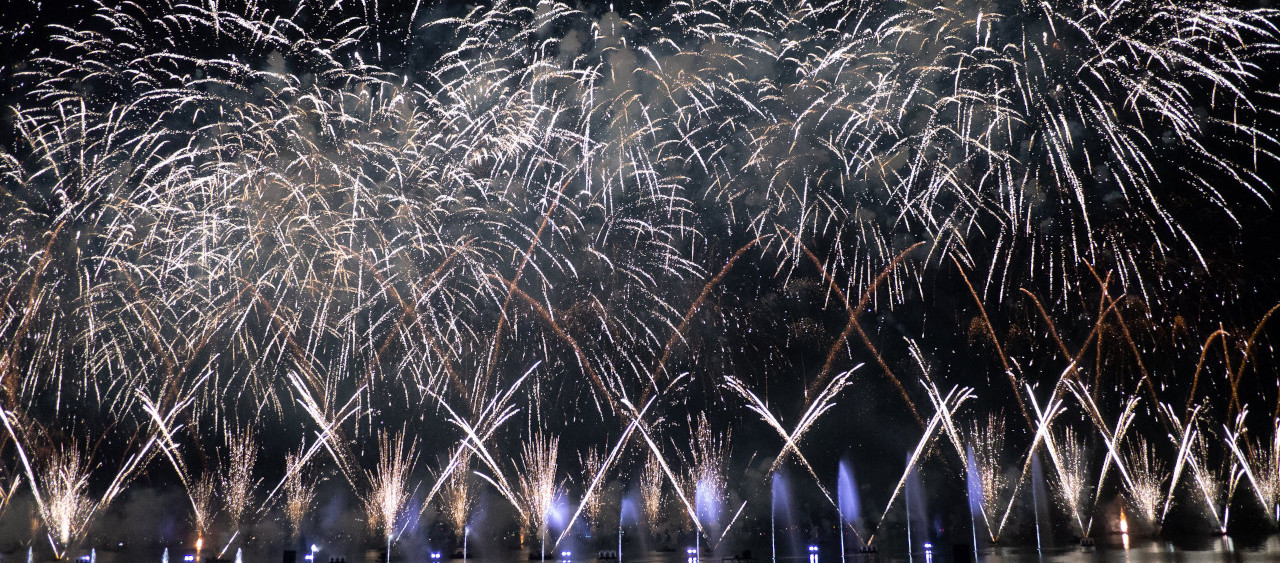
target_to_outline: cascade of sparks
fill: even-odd
[[[0,413],[24,470],[0,494],[0,512],[20,485],[30,488],[56,554],[76,544],[115,497],[161,452],[188,493],[200,539],[224,513],[233,536],[257,517],[257,428],[228,429],[240,413],[309,424],[276,489],[293,536],[298,536],[317,494],[303,468],[329,462],[363,501],[369,527],[389,544],[405,529],[420,441],[434,422],[420,405],[440,405],[453,440],[421,510],[437,495],[454,532],[465,530],[482,478],[514,505],[525,531],[543,538],[563,480],[556,474],[560,438],[587,419],[628,429],[612,451],[590,443],[579,461],[595,493],[628,447],[649,447],[640,472],[642,512],[651,527],[660,521],[666,479],[697,525],[732,527],[742,513],[719,514],[733,484],[732,431],[687,413],[725,388],[743,397],[749,414],[727,424],[764,422],[784,440],[773,467],[794,458],[827,493],[802,447],[852,385],[911,409],[922,431],[909,472],[938,435],[972,447],[987,529],[998,537],[1040,447],[1052,457],[1058,499],[1085,536],[1104,482],[1113,467],[1131,514],[1158,530],[1176,494],[1198,493],[1222,530],[1242,478],[1269,516],[1280,518],[1280,422],[1272,412],[1268,440],[1244,429],[1246,367],[1275,357],[1263,325],[1215,330],[1198,351],[1185,342],[1208,322],[1174,306],[1194,291],[1165,276],[1186,263],[1199,274],[1220,272],[1218,245],[1192,223],[1201,215],[1228,232],[1274,198],[1265,172],[1279,161],[1273,126],[1280,13],[1217,0],[1004,2],[887,0],[674,2],[643,15],[536,0],[457,9],[396,10],[303,0],[282,11],[265,3],[144,1],[95,3],[85,21],[28,32],[0,22],[0,38],[40,33],[41,49],[0,72],[12,104],[0,153]],[[915,411],[924,394],[902,385],[903,354],[876,323],[931,301],[930,288],[954,283],[957,269],[981,314],[956,309],[973,346],[1000,363],[990,391],[1016,403],[1033,436],[1008,438],[998,396],[960,439],[951,416],[971,396],[926,392],[937,413],[926,422]],[[533,429],[522,444],[499,430],[526,389],[555,390],[574,415]],[[785,357],[818,344],[827,354],[790,432],[769,407],[791,397],[757,381],[793,376],[809,366]],[[103,490],[86,449],[33,447],[40,427],[130,452]],[[1172,440],[1175,456],[1125,432],[1138,415],[1140,396]],[[1058,376],[1049,408],[1033,422],[1022,385]],[[1107,441],[1106,453],[1054,418],[1077,409]],[[689,373],[708,391],[685,403],[662,394]],[[194,475],[184,459],[225,444],[226,461]],[[671,464],[656,445],[677,442],[685,416],[690,440]],[[598,529],[605,499],[588,492],[582,513]],[[1002,467],[1025,451],[1023,479],[1007,484]],[[362,466],[361,446],[377,437],[377,462]],[[910,336],[910,353],[923,368],[925,350]]]
[[[215,498],[217,483],[212,472],[206,471],[196,480],[189,485],[187,489],[189,499],[192,505],[193,518],[198,539],[208,534],[216,513]]]
[[[442,510],[455,535],[460,538],[465,534],[471,514],[476,502],[475,491],[475,484],[469,470],[470,457],[464,455],[441,490],[441,502]]]
[[[289,527],[291,538],[296,540],[301,534],[304,523],[309,514],[316,497],[316,481],[308,479],[304,472],[305,460],[302,452],[295,452],[287,455],[286,460],[286,476],[283,484],[284,494],[284,510]]]
[[[378,437],[378,459],[374,469],[366,474],[369,485],[363,497],[366,521],[370,529],[381,534],[388,546],[395,540],[397,525],[416,487],[412,484],[411,475],[417,460],[417,442],[406,445],[405,433],[399,432],[392,436],[381,430]]]
[[[1008,483],[1003,471],[1005,467],[1001,460],[1006,454],[1005,445],[1006,425],[1004,417],[1001,413],[994,413],[982,420],[977,420],[972,423],[965,438],[966,443],[972,450],[978,485],[982,497],[979,506],[991,540],[996,541],[996,534],[994,512],[1004,501]]]
[[[228,435],[227,442],[227,457],[219,473],[218,494],[223,506],[223,510],[229,519],[233,530],[238,531],[243,523],[247,512],[251,510],[254,492],[258,482],[253,474],[259,452],[254,435],[251,431],[242,431]]]
[[[584,497],[581,502],[583,506],[583,514],[594,532],[599,533],[603,523],[601,519],[605,505],[601,494],[591,494]],[[600,473],[604,466],[605,455],[600,449],[593,447],[584,452],[579,454],[579,463],[583,476],[592,477]]]
[[[664,478],[662,470],[653,453],[649,452],[646,457],[640,473],[640,491],[641,507],[646,523],[651,527],[655,527],[662,522],[663,497],[663,486]]]
[[[539,539],[542,551],[544,554],[550,515],[561,490],[556,474],[558,458],[559,437],[545,434],[538,429],[524,444],[518,462],[517,472],[518,482],[518,497],[524,506],[522,525],[523,530]]]
[[[38,477],[46,499],[39,506],[39,515],[49,530],[50,540],[57,553],[64,552],[93,511],[93,501],[88,498],[89,470],[77,446],[72,446],[53,452]]]
[[[1078,533],[1082,536],[1087,535],[1085,503],[1089,497],[1090,477],[1090,460],[1084,438],[1078,436],[1071,427],[1063,427],[1061,434],[1052,441],[1051,457],[1057,477],[1055,481],[1059,499],[1065,509],[1073,518]]]
[[[1139,517],[1151,529],[1156,530],[1159,523],[1160,511],[1164,500],[1163,490],[1168,477],[1167,468],[1157,456],[1153,445],[1149,444],[1144,437],[1139,436],[1134,438],[1124,455],[1124,461],[1132,477],[1132,486],[1126,490],[1125,495],[1133,514]]]

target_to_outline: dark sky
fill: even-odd
[[[575,475],[579,450],[613,444],[627,421],[591,379],[615,377],[631,402],[647,393],[637,373],[664,366],[662,382],[690,373],[655,409],[659,439],[673,461],[686,459],[692,418],[705,411],[717,433],[732,432],[731,481],[777,455],[782,441],[723,382],[733,374],[764,399],[786,426],[795,424],[813,397],[815,382],[863,364],[803,445],[824,480],[834,484],[836,460],[849,455],[865,482],[887,486],[920,432],[903,394],[925,419],[933,412],[921,380],[977,390],[965,421],[1003,412],[1015,450],[1030,443],[1020,409],[1025,382],[1043,399],[1069,363],[1057,342],[1080,355],[1078,365],[1109,418],[1135,393],[1143,397],[1138,432],[1158,438],[1168,433],[1154,403],[1204,404],[1218,428],[1247,404],[1254,432],[1268,436],[1279,401],[1274,324],[1258,325],[1280,298],[1280,237],[1274,223],[1276,159],[1246,155],[1238,123],[1273,133],[1280,119],[1275,54],[1260,54],[1258,76],[1241,81],[1256,110],[1221,102],[1227,95],[1188,78],[1183,84],[1200,127],[1192,142],[1175,142],[1159,112],[1131,108],[1117,78],[1107,93],[1122,125],[1138,132],[1157,180],[1125,199],[1102,168],[1118,160],[1104,135],[1077,121],[1070,168],[1079,170],[1103,249],[1091,261],[1063,259],[1080,226],[1068,190],[1018,184],[1018,196],[1046,201],[1013,218],[975,211],[956,246],[917,248],[871,293],[874,277],[911,244],[949,238],[889,198],[907,180],[851,174],[821,148],[840,128],[828,124],[770,132],[785,111],[751,113],[732,91],[800,116],[821,87],[798,79],[803,60],[733,66],[725,60],[755,56],[680,31],[680,8],[613,5],[631,25],[626,41],[586,40],[590,26],[619,21],[602,5],[527,32],[498,25],[484,41],[537,44],[550,39],[572,60],[568,42],[582,43],[580,59],[601,69],[600,98],[625,81],[610,73],[646,66],[645,48],[665,75],[634,73],[635,100],[601,105],[587,115],[564,118],[604,148],[593,166],[563,137],[526,147],[505,136],[422,157],[414,173],[395,168],[406,149],[361,160],[352,147],[381,140],[395,117],[347,127],[318,118],[235,145],[221,140],[238,134],[236,108],[303,107],[268,80],[206,61],[233,59],[251,70],[279,70],[352,104],[366,84],[324,74],[339,67],[414,91],[430,132],[467,129],[444,117],[447,94],[461,97],[476,128],[521,128],[521,92],[547,87],[553,101],[587,99],[585,88],[562,76],[524,90],[495,82],[451,90],[459,70],[448,54],[469,37],[454,25],[422,25],[470,12],[461,4],[348,4],[335,13],[307,10],[283,36],[318,40],[272,49],[196,29],[171,47],[189,58],[156,64],[176,74],[157,78],[218,99],[200,110],[143,104],[169,130],[150,156],[103,157],[123,178],[61,167],[42,175],[38,150],[15,128],[15,111],[61,121],[36,86],[53,71],[64,72],[58,95],[84,98],[96,111],[137,101],[153,87],[118,68],[100,75],[76,60],[120,60],[53,42],[59,25],[116,37],[90,4],[15,0],[0,8],[0,94],[6,174],[0,181],[0,211],[14,219],[3,229],[0,340],[14,361],[6,367],[5,409],[23,414],[27,435],[42,451],[75,440],[108,459],[147,428],[130,386],[158,395],[210,378],[184,422],[183,448],[193,467],[217,467],[228,427],[252,427],[262,443],[261,474],[271,484],[283,473],[283,454],[316,431],[288,374],[301,372],[339,408],[364,381],[371,385],[343,435],[354,458],[371,465],[377,429],[404,428],[419,438],[425,468],[461,437],[414,374],[453,372],[437,391],[456,407],[479,374],[494,374],[488,396],[538,365],[511,405],[519,411],[492,441],[508,457],[536,424],[563,436],[561,465]],[[178,275],[155,264],[183,238],[121,252],[123,266],[104,276],[90,257],[113,253],[123,222],[152,233],[181,213],[146,202],[170,201],[139,171],[160,152],[204,148],[199,175],[221,163],[272,170],[298,185],[306,175],[280,155],[314,151],[360,178],[380,200],[350,237],[271,236],[270,219],[306,216],[278,192],[246,187],[239,197],[196,195],[176,199],[197,209],[236,209],[255,235],[235,243],[232,274]],[[708,97],[725,108],[685,122],[665,114],[671,86],[736,71],[752,88],[732,83]],[[963,160],[953,177],[976,182],[984,172],[957,143],[908,152],[880,139],[881,170],[905,169],[911,157],[937,162],[918,166],[929,175]],[[682,209],[677,222],[649,197],[609,185],[650,148]],[[842,45],[831,17],[779,27],[773,49],[791,40],[814,53]],[[653,118],[695,131],[638,149],[626,144],[625,128]],[[335,222],[353,206],[321,169],[308,208],[328,207]],[[662,252],[660,236],[614,237],[630,220],[688,225]],[[1008,147],[1015,171],[1043,171],[1054,157],[1030,141]],[[414,225],[430,225],[456,246],[395,252]],[[940,102],[888,127],[907,139],[928,128],[929,116],[956,117]],[[1035,64],[1046,84],[1038,110],[1068,107],[1051,82],[1082,80]],[[490,56],[514,67],[533,47],[512,52],[466,51],[462,63],[485,69]],[[392,293],[418,296],[434,322],[394,324],[406,308]],[[181,284],[213,279],[254,288],[177,297]],[[1080,61],[1065,31],[1061,43],[1045,41],[1044,61]],[[547,210],[548,187],[562,184],[587,195],[566,197],[564,216]],[[169,39],[155,22],[141,25],[146,42],[119,51],[158,49]],[[324,44],[369,15],[375,20],[353,45]],[[459,188],[430,166],[474,160]],[[938,197],[936,209],[966,209],[974,203],[961,188]],[[158,458],[144,475],[147,483],[174,484],[173,468]],[[1184,69],[1125,69],[1142,79],[1180,79]],[[341,247],[377,266],[326,262]],[[361,313],[316,330],[328,308]],[[414,285],[441,272],[444,299]],[[1012,17],[987,29],[999,36],[1025,32]],[[695,165],[693,146],[718,147],[711,165]],[[631,481],[643,450],[633,441],[624,465]],[[117,324],[100,336],[91,331],[89,311]],[[58,335],[59,351],[45,352],[30,333]],[[67,220],[56,196],[69,187],[75,213]],[[549,248],[521,266],[531,236]],[[330,293],[290,280],[335,279]],[[155,331],[137,304],[159,305]],[[691,273],[673,273],[672,256],[688,259]],[[814,258],[786,239],[795,227]],[[635,102],[653,113],[627,121]],[[1253,193],[1230,173],[1251,173]],[[1036,132],[1037,121],[1012,136],[1025,140]],[[1088,430],[1078,409],[1063,418]],[[937,464],[949,476],[960,466],[952,459]],[[155,350],[170,349],[174,362],[157,360]],[[196,84],[201,72],[226,82]],[[1000,205],[989,193],[975,209]],[[829,205],[829,222],[811,219]],[[155,16],[162,2],[141,2]],[[312,56],[332,47],[334,60]]]

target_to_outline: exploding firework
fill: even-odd
[[[16,399],[88,397],[96,381],[125,377],[101,402],[127,413],[135,387],[163,389],[170,399],[202,372],[214,375],[202,414],[240,397],[269,413],[290,404],[277,374],[296,371],[313,392],[356,387],[374,377],[411,395],[446,386],[477,405],[515,340],[550,358],[569,351],[590,382],[591,401],[606,411],[624,387],[649,383],[645,368],[687,334],[662,335],[659,326],[688,326],[681,297],[706,287],[727,256],[707,239],[743,233],[799,263],[811,242],[849,241],[828,246],[852,289],[868,290],[881,266],[916,239],[935,242],[933,255],[988,269],[987,285],[1007,294],[1020,274],[1065,289],[1084,259],[1142,278],[1136,251],[1202,255],[1171,202],[1182,196],[1229,213],[1262,189],[1256,163],[1272,157],[1272,137],[1256,124],[1256,65],[1275,48],[1271,11],[1235,9],[1224,3],[1141,2],[1116,5],[955,2],[936,10],[897,0],[812,5],[781,2],[678,3],[651,16],[596,14],[551,1],[529,10],[497,5],[426,25],[448,27],[453,40],[420,76],[396,76],[377,65],[385,43],[362,35],[411,37],[422,24],[412,18],[303,1],[286,14],[259,7],[180,3],[163,10],[140,3],[101,5],[86,24],[51,30],[51,49],[26,65],[14,120],[16,148],[2,158],[6,223],[0,245],[5,296],[3,363]],[[892,271],[884,294],[900,300],[911,269]],[[531,39],[551,29],[594,29],[584,37]],[[457,375],[468,365],[482,374],[470,384]],[[1236,180],[1229,190],[1212,181],[1220,176]]]
[[[1033,256],[1019,263],[1063,281],[1071,279],[1070,266],[1097,255],[1102,248],[1133,249],[1138,229],[1150,229],[1152,242],[1165,250],[1176,243],[1195,250],[1195,245],[1158,191],[1164,177],[1154,163],[1165,146],[1206,166],[1179,169],[1212,205],[1230,208],[1227,197],[1207,186],[1213,174],[1248,175],[1251,162],[1240,162],[1203,144],[1212,131],[1224,131],[1230,143],[1253,156],[1252,137],[1262,132],[1250,117],[1201,118],[1193,92],[1226,91],[1223,106],[1249,105],[1254,58],[1276,48],[1266,13],[1231,8],[1216,2],[1194,4],[1162,1],[1112,4],[1104,12],[1083,1],[1052,4],[959,2],[937,9],[903,5],[904,21],[885,38],[903,41],[893,54],[909,57],[906,66],[919,75],[915,83],[894,85],[888,94],[899,106],[898,118],[911,119],[913,106],[932,110],[902,134],[914,150],[901,186],[890,190],[904,199],[931,202],[908,210],[931,225],[974,225],[988,212],[1008,219],[1008,228],[992,238],[996,254]],[[1239,182],[1244,198],[1258,194],[1256,179]],[[953,197],[981,207],[937,206]],[[1105,201],[1123,202],[1128,211],[1108,213]],[[1165,124],[1158,132],[1140,126],[1151,118]],[[992,263],[997,278],[1003,279],[1009,271]],[[1130,274],[1142,275],[1129,266],[1118,266]]]
[[[723,364],[761,374],[790,372],[777,345],[754,351],[726,333],[771,331],[772,321],[744,325],[725,280],[757,285],[824,286],[850,316],[821,373],[826,380],[854,332],[897,383],[857,316],[923,291],[926,270],[951,263],[983,273],[972,294],[1001,300],[1028,284],[1062,297],[1097,270],[1113,271],[1154,308],[1179,284],[1150,278],[1152,264],[1206,263],[1210,255],[1182,218],[1207,211],[1225,223],[1268,192],[1259,171],[1275,158],[1275,136],[1258,120],[1277,87],[1261,74],[1277,49],[1275,11],[1238,9],[1228,2],[998,2],[959,0],[932,7],[902,0],[847,2],[677,2],[644,16],[544,2],[501,3],[432,22],[422,14],[305,0],[280,13],[257,3],[100,3],[84,22],[48,29],[48,46],[22,63],[0,165],[0,395],[6,420],[77,412],[93,436],[125,430],[144,439],[96,507],[105,505],[148,462],[156,437],[189,491],[200,531],[208,530],[215,480],[190,481],[176,454],[177,410],[201,444],[226,442],[230,451],[216,489],[235,528],[252,515],[256,447],[249,432],[224,439],[218,423],[246,411],[290,421],[300,407],[319,428],[307,455],[329,455],[353,488],[363,488],[357,445],[429,397],[457,398],[454,422],[496,486],[541,532],[555,485],[555,442],[530,454],[519,496],[498,469],[493,432],[511,412],[495,402],[509,374],[541,359],[582,378],[565,400],[610,421],[681,373]],[[371,525],[391,541],[417,451],[379,434],[380,460],[364,495]],[[668,477],[685,505],[686,487],[714,513],[725,495],[728,437],[713,440],[701,416],[690,440],[687,483]],[[1212,506],[1228,507],[1237,476],[1210,472],[1200,430],[1185,429],[1174,474],[1186,465]],[[1077,524],[1086,508],[1083,447],[1070,435],[1046,441]],[[1276,507],[1277,446],[1235,456],[1263,503]],[[1109,295],[1093,342],[1134,340]],[[56,459],[45,455],[24,473],[39,501]],[[656,522],[662,486],[658,475],[643,480],[646,514]],[[995,486],[996,455],[977,451],[980,480]],[[798,454],[808,415],[789,433],[779,459]],[[1004,366],[1011,382],[1032,375],[1029,361]],[[989,318],[972,325],[997,340]],[[1060,346],[1076,376],[1079,355]],[[823,326],[807,316],[793,326]]]

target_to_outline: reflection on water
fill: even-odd
[[[1055,562],[1069,563],[1102,562],[1135,563],[1171,562],[1186,563],[1280,561],[1280,535],[1248,538],[1216,537],[1180,537],[1176,541],[1132,538],[1122,534],[1099,538],[1097,547],[1062,547],[1038,552],[1034,546],[1004,547],[985,547],[979,551],[979,561],[989,563]],[[837,546],[810,546],[806,553],[776,559],[780,563],[894,563],[910,561],[916,563],[939,562],[969,563],[973,560],[972,544],[957,544],[953,546],[929,545],[930,549],[914,553],[847,554],[842,559]],[[596,559],[595,553],[559,552],[556,563],[692,563],[691,554],[681,551],[651,552],[642,555],[624,553],[621,562],[613,558],[614,551],[601,552],[605,559]],[[314,553],[298,552],[294,563],[326,563],[344,560],[349,563],[383,563],[386,555],[377,550],[333,552],[318,547]],[[159,547],[154,549],[96,550],[96,563],[161,563],[166,549]],[[697,563],[773,563],[766,550],[728,552],[712,555],[704,553]],[[528,563],[528,553],[511,551],[468,559],[467,563]],[[275,563],[283,561],[283,550],[247,549],[243,553],[243,563]],[[438,552],[424,551],[420,554],[395,553],[390,561],[408,563],[434,563],[441,560]],[[27,561],[28,553],[26,548],[8,553],[0,553],[0,563]],[[176,548],[171,550],[170,561],[207,561],[207,552],[198,560],[190,553]],[[38,549],[34,561],[49,561],[48,554],[42,559]],[[446,563],[462,563],[461,559],[445,559]],[[85,550],[81,561],[88,561],[89,550]]]

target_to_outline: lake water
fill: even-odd
[[[1101,537],[1095,547],[1061,546],[1039,552],[1032,546],[1006,547],[984,547],[979,551],[978,561],[993,563],[1047,562],[1060,563],[1087,563],[1100,562],[1143,563],[1170,562],[1175,563],[1280,561],[1280,535],[1241,538],[1208,536],[1167,539],[1131,539],[1126,543],[1121,535]],[[968,563],[973,561],[972,545],[950,545],[908,555],[905,551],[870,554],[848,554],[842,560],[838,549],[821,549],[812,555],[797,557],[777,557],[778,563]],[[148,549],[96,550],[96,561],[100,563],[161,563],[163,548]],[[383,554],[375,550],[340,553],[320,550],[313,561],[325,563],[342,556],[349,563],[379,563],[385,560]],[[677,551],[629,555],[624,552],[623,563],[692,563],[685,554]],[[764,550],[753,550],[750,560],[736,560],[731,557],[703,555],[696,563],[773,563],[766,546]],[[528,555],[517,550],[467,559],[469,563],[529,563]],[[281,550],[257,549],[243,552],[243,563],[277,563],[283,560]],[[547,559],[548,563],[618,563],[613,559],[597,560],[595,552],[563,558]],[[433,563],[429,553],[414,556],[398,553],[391,560],[397,563]],[[0,562],[25,562],[28,554],[24,551],[0,554]],[[189,553],[177,548],[170,548],[170,563],[182,563]],[[48,553],[42,554],[37,549],[35,561],[47,561]],[[234,552],[222,555],[225,560],[234,561]],[[309,563],[299,553],[295,563]],[[462,563],[446,557],[442,563]],[[202,559],[212,555],[204,552]]]

